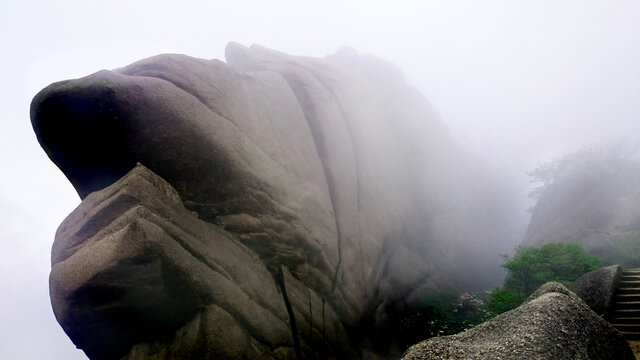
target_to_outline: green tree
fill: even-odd
[[[547,244],[535,247],[518,246],[515,250],[515,254],[511,257],[505,254],[501,255],[505,262],[501,266],[509,271],[502,288],[495,289],[491,296],[488,305],[491,311],[497,314],[515,307],[523,301],[540,286],[549,281],[556,281],[568,285],[583,274],[599,267],[599,260],[586,254],[580,244],[574,243],[566,243],[564,244]]]
[[[510,290],[502,288],[497,288],[492,292],[487,304],[488,310],[494,315],[496,315],[508,311],[517,307],[521,304],[524,299],[518,294]]]

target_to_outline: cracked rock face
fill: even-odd
[[[463,206],[451,205],[443,212],[434,211],[434,204],[445,204],[449,195],[475,192],[454,179],[470,177],[483,184],[462,152],[457,149],[425,99],[408,86],[396,68],[375,58],[343,51],[325,59],[296,57],[259,47],[230,44],[226,50],[227,63],[178,55],[159,55],[113,71],[101,71],[87,77],[51,84],[34,98],[31,111],[32,123],[42,147],[73,184],[84,202],[59,227],[52,250],[51,297],[56,317],[71,339],[92,359],[357,358],[373,352],[385,356],[392,350],[392,316],[433,290],[448,284],[484,282],[482,270],[462,276],[452,271],[457,240],[470,233],[482,240],[499,238],[496,228],[479,217],[465,222],[465,228],[443,226],[444,220],[465,216],[465,212],[483,215],[478,201],[470,197]]]

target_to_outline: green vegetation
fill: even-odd
[[[501,255],[505,261],[502,267],[508,270],[508,274],[501,288],[495,289],[492,293],[487,305],[489,310],[494,314],[498,314],[516,307],[538,288],[546,282],[555,281],[568,285],[583,274],[597,268],[601,262],[597,258],[587,255],[580,244],[574,243],[564,244],[547,244],[535,247],[528,247],[518,246],[512,258],[507,255]]]
[[[411,345],[430,337],[454,334],[468,329],[489,319],[491,315],[485,310],[483,301],[473,294],[464,294],[460,295],[452,291],[444,290],[425,297],[415,309],[401,319],[398,328],[402,346],[406,348]]]
[[[509,271],[502,287],[496,288],[486,302],[471,294],[460,295],[452,291],[440,291],[424,298],[419,305],[401,319],[397,327],[402,344],[405,348],[427,338],[458,333],[483,322],[499,314],[517,307],[533,292],[548,281],[555,281],[568,285],[586,272],[596,269],[599,265],[599,259],[586,254],[581,246],[575,242],[565,244],[547,244],[535,247],[517,246],[513,256],[501,255],[505,262],[501,266]],[[632,245],[640,248],[640,235]]]
[[[494,316],[504,312],[508,311],[517,307],[524,301],[523,297],[517,293],[511,290],[503,288],[496,288],[491,294],[486,306],[488,310]]]

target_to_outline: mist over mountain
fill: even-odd
[[[601,255],[609,254],[615,246],[614,242],[638,235],[640,231],[640,165],[637,152],[639,146],[633,144],[625,146],[589,148],[571,153],[555,161],[538,168],[533,174],[542,184],[536,191],[539,198],[532,210],[532,215],[523,244],[528,246],[549,243],[577,242],[581,244],[590,252]]]
[[[461,260],[450,267],[471,268],[467,274],[494,284],[504,276],[502,267],[480,266],[488,272],[480,276],[472,262],[502,263],[499,253],[509,253],[524,237],[530,214],[525,211],[536,203],[526,195],[533,189],[526,172],[588,144],[638,137],[640,130],[640,1],[616,0],[605,2],[570,0],[559,2],[531,0],[516,1],[492,0],[412,1],[327,1],[319,2],[238,0],[231,2],[193,0],[186,4],[146,0],[105,2],[65,0],[33,2],[3,2],[0,6],[0,41],[2,45],[1,150],[0,204],[5,241],[0,241],[0,276],[3,287],[1,319],[3,340],[0,359],[86,359],[86,355],[72,343],[52,313],[49,285],[52,241],[60,222],[81,203],[73,186],[40,148],[29,119],[29,105],[35,95],[52,82],[83,77],[101,69],[114,69],[161,53],[184,54],[202,59],[225,59],[225,45],[232,40],[246,45],[255,43],[290,54],[322,58],[342,47],[358,49],[360,61],[352,66],[359,75],[368,53],[394,64],[393,68],[371,66],[370,72],[387,72],[384,77],[402,77],[432,105],[430,110],[463,155],[458,156],[478,170],[457,170],[458,179],[448,175],[430,196],[431,207],[443,210],[438,216],[449,223],[432,223],[424,230],[442,251],[434,256],[436,265]],[[503,234],[487,241],[500,244],[496,250],[470,239],[487,238],[484,230],[474,234],[469,228],[482,229],[491,222]],[[447,264],[439,269],[445,288],[472,283],[466,275],[449,273]],[[493,218],[461,205],[468,199],[486,212],[508,207],[515,211]],[[625,232],[612,239],[613,243],[627,244]],[[431,121],[426,121],[434,139],[437,132]],[[428,178],[437,181],[435,164]],[[625,244],[626,254],[640,253]],[[323,310],[313,307],[314,320]],[[440,236],[453,238],[447,244]],[[441,288],[434,284],[424,289]],[[481,197],[497,199],[484,202]]]

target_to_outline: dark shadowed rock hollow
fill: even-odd
[[[497,253],[510,249],[513,230],[505,219],[514,212],[507,196],[492,196],[502,185],[497,176],[455,144],[428,101],[407,83],[395,65],[345,49],[325,59],[293,56],[261,47],[228,44],[225,62],[171,54],[152,57],[112,71],[104,70],[86,77],[55,83],[38,93],[31,104],[32,125],[45,152],[69,179],[84,202],[58,228],[52,250],[51,299],[56,317],[73,342],[93,360],[254,358],[259,359],[398,357],[393,322],[426,295],[442,288],[469,291],[495,286],[500,276]],[[467,246],[470,240],[483,246]]]

